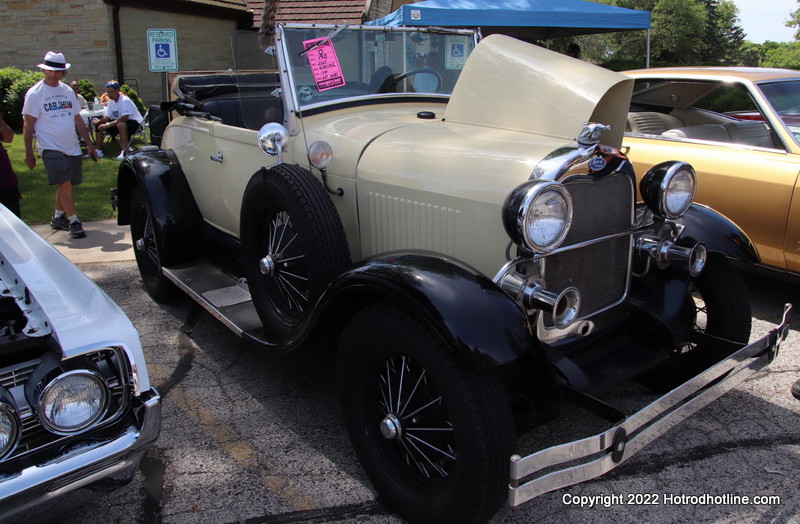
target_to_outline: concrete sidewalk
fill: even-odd
[[[75,264],[81,264],[103,262],[103,263],[135,260],[129,226],[118,226],[115,219],[106,221],[90,222],[83,223],[83,227],[86,233],[86,237],[76,239],[70,238],[68,231],[52,229],[49,224],[36,225],[31,228]]]

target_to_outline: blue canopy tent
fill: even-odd
[[[482,34],[502,33],[525,40],[547,40],[554,37],[617,31],[647,30],[647,61],[649,67],[650,25],[650,12],[629,9],[582,0],[426,0],[421,2],[402,5],[399,9],[382,18],[366,22],[371,25],[392,26],[431,26],[465,28],[480,28]]]

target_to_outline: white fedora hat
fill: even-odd
[[[65,70],[69,68],[72,64],[67,63],[63,54],[61,53],[56,53],[52,51],[48,51],[44,58],[44,62],[38,65],[39,68],[54,71]]]

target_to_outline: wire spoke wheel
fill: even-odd
[[[337,369],[341,406],[351,441],[364,469],[378,493],[397,512],[411,522],[484,522],[492,516],[507,496],[508,464],[515,438],[512,419],[505,391],[492,371],[478,364],[469,356],[458,354],[431,333],[430,328],[405,312],[381,301],[356,312],[346,326],[340,340]]]
[[[342,273],[350,264],[349,248],[337,210],[321,183],[310,173],[297,165],[280,164],[262,169],[251,177],[243,197],[240,220],[243,275],[247,280],[254,306],[270,340],[278,345],[294,342],[311,315],[312,310],[333,279]]]
[[[720,255],[711,255],[703,272],[688,282],[679,318],[681,323],[688,331],[685,342],[675,347],[671,356],[661,364],[640,376],[643,382],[659,391],[666,391],[679,385],[726,357],[749,340],[751,327],[751,312],[747,290],[739,274],[729,261]]]
[[[291,317],[303,313],[309,304],[309,296],[307,259],[302,249],[298,234],[292,226],[291,216],[285,211],[280,211],[271,219],[267,229],[266,255],[260,262],[261,272],[265,279],[265,283],[273,299],[276,306],[283,314]]]
[[[160,267],[161,265],[157,244],[155,238],[155,234],[151,217],[147,212],[144,225],[141,239],[136,240],[136,248],[142,250],[154,267]]]
[[[168,302],[179,295],[177,287],[163,275],[161,270],[163,262],[153,219],[143,190],[141,186],[137,186],[131,196],[130,225],[135,257],[144,286],[150,296],[156,300],[163,302]]]
[[[456,461],[455,437],[452,423],[442,402],[441,396],[427,379],[425,370],[407,356],[394,356],[386,360],[383,371],[378,375],[376,402],[380,419],[380,429],[388,444],[399,460],[425,479],[446,478],[452,470]]]

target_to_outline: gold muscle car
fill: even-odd
[[[643,166],[651,166],[665,160],[677,158],[691,163],[697,174],[697,201],[724,214],[744,230],[756,246],[761,259],[758,265],[789,274],[800,274],[800,203],[796,197],[800,165],[800,71],[757,68],[694,67],[690,68],[660,68],[625,72],[635,83],[623,146],[638,173],[644,173]]]

